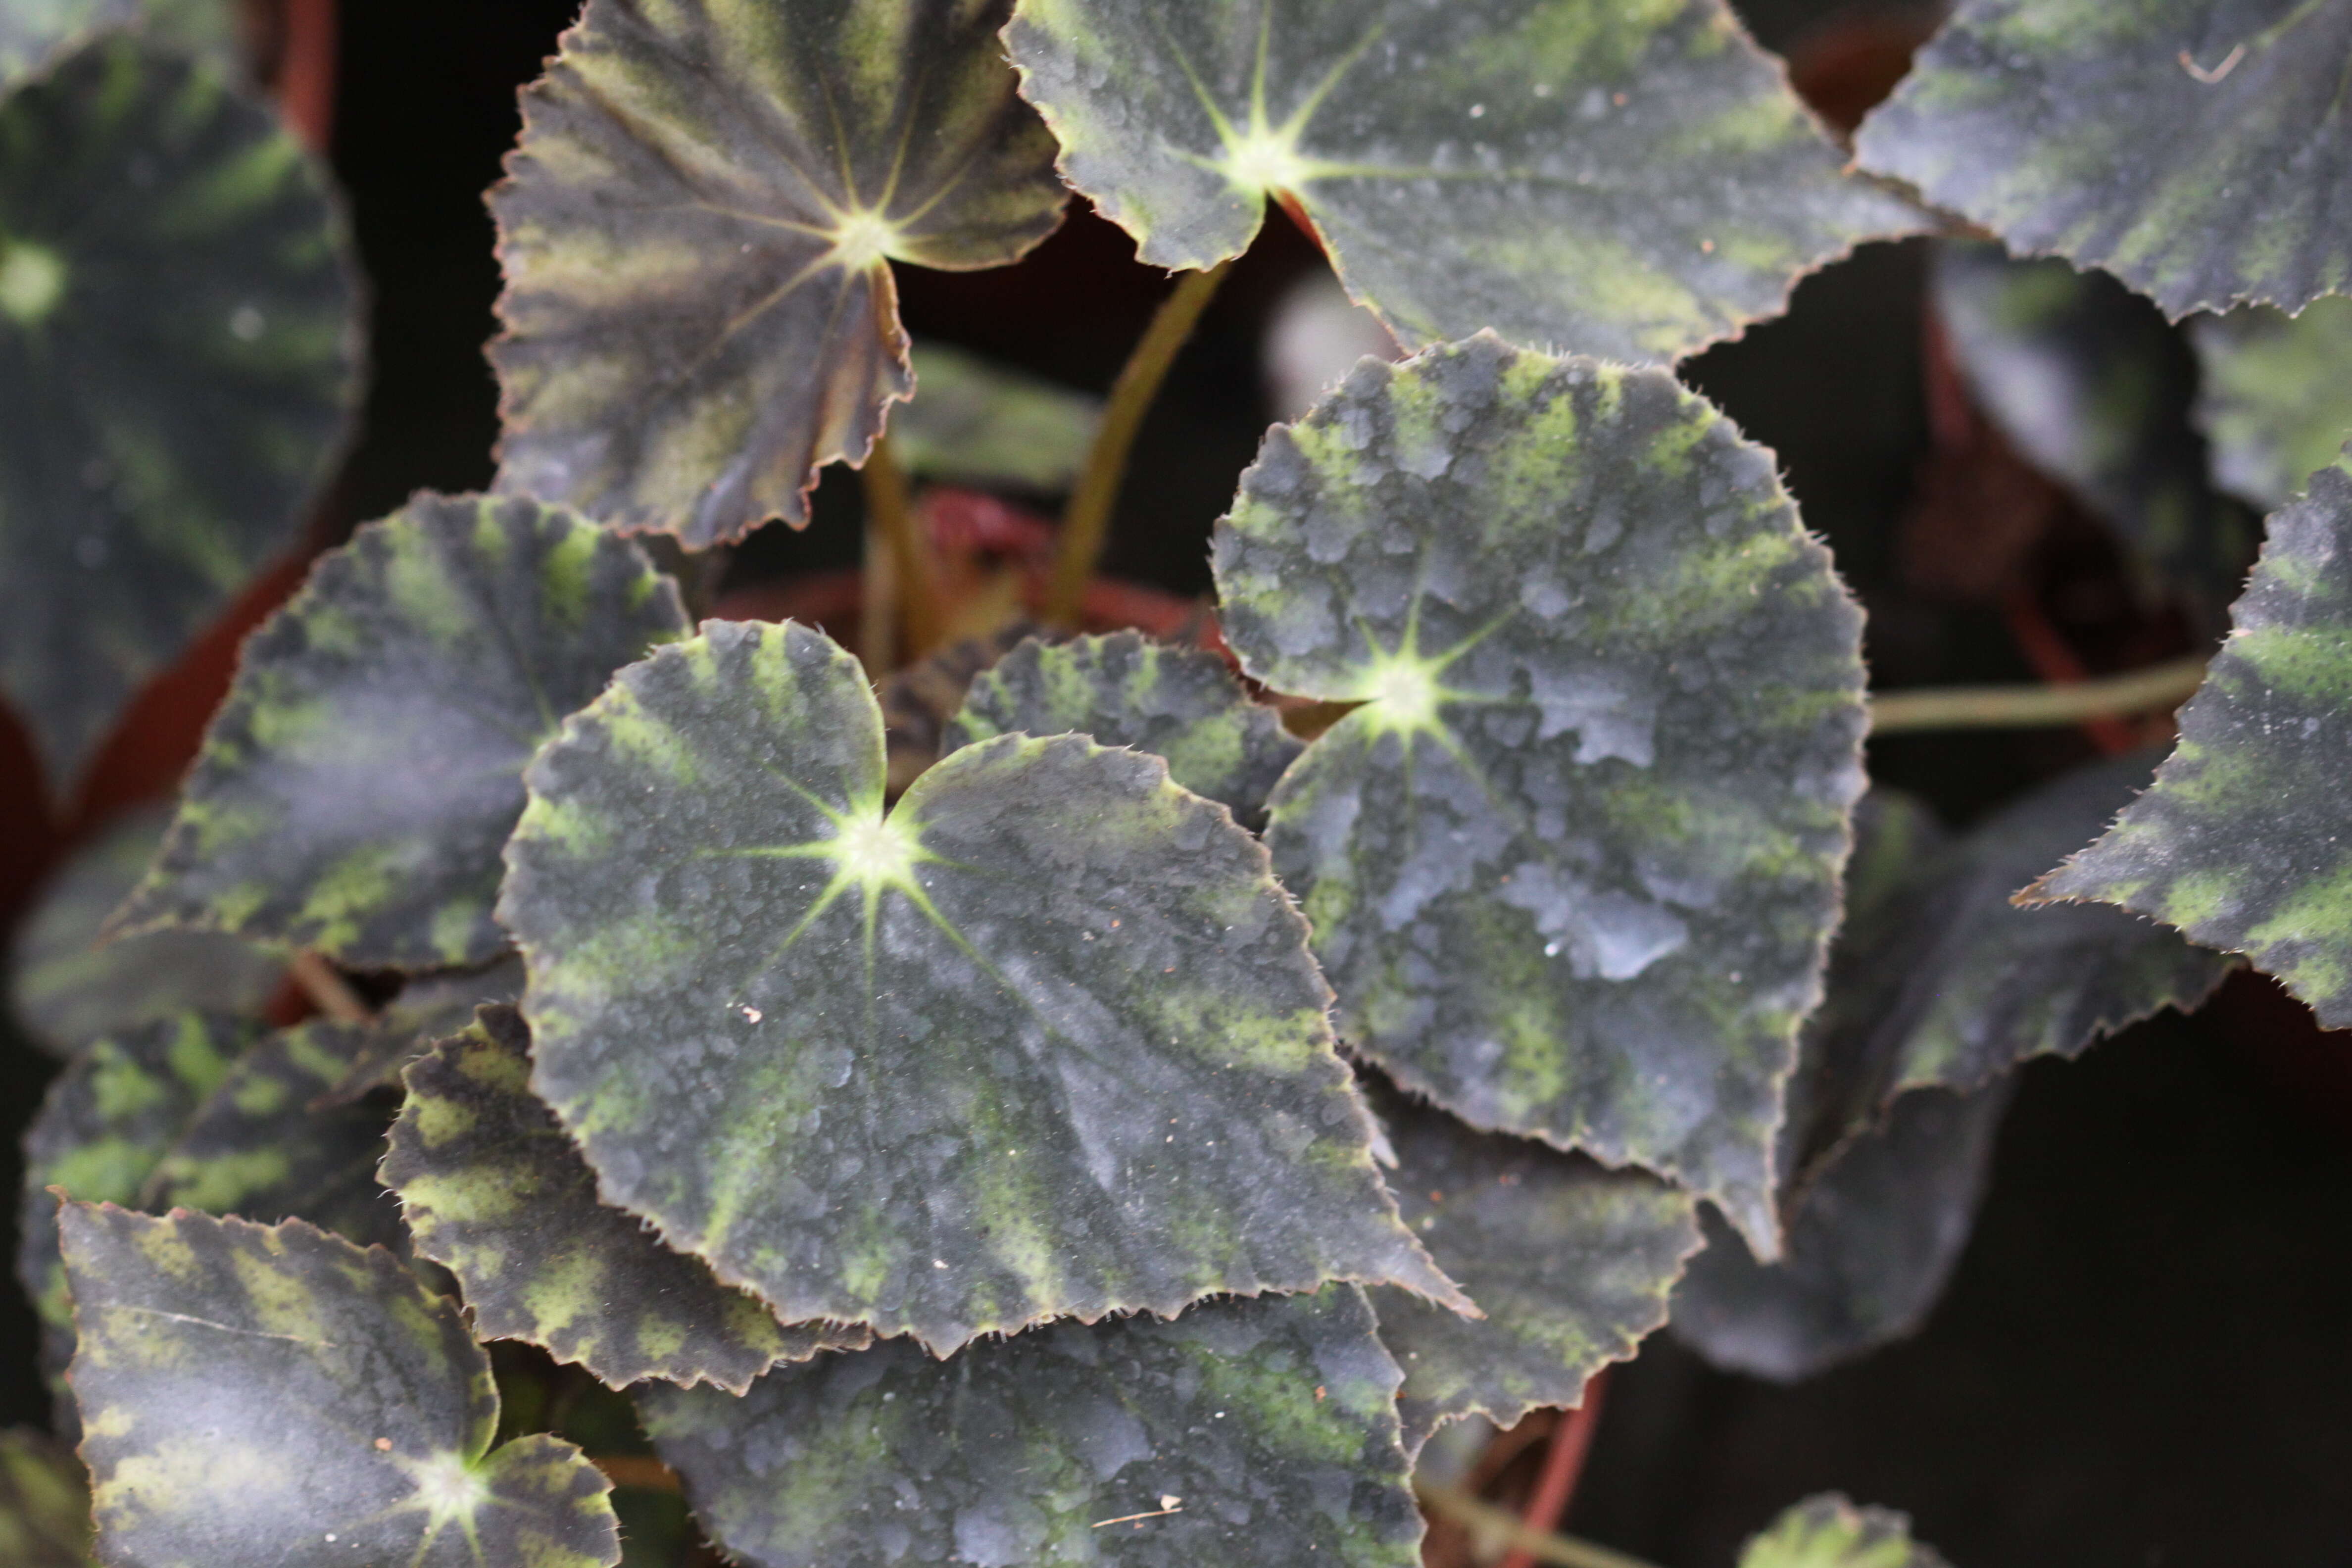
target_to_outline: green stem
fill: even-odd
[[[1232,265],[1230,259],[1206,271],[1185,273],[1162,303],[1115,382],[1089,453],[1066,510],[1045,616],[1050,624],[1067,627],[1076,626],[1085,591],[1107,543],[1109,519],[1122,483],[1133,442],[1164,378]]]
[[[877,437],[860,471],[866,518],[866,590],[861,614],[861,638],[870,676],[880,677],[896,665],[903,628],[904,653],[911,659],[934,647],[945,626],[931,560],[919,541],[907,478],[886,437]]]
[[[2176,707],[2194,693],[2204,678],[2209,656],[2200,654],[2111,677],[2053,685],[1954,687],[1895,692],[1870,699],[1871,730],[1875,734],[1977,728],[2025,728],[2071,725],[2090,718],[2137,713]]]
[[[1485,1501],[1460,1488],[1417,1480],[1414,1489],[1421,1501],[1433,1511],[1455,1520],[1496,1544],[1518,1550],[1539,1562],[1569,1568],[1653,1568],[1642,1560],[1578,1539],[1532,1529],[1508,1510]]]

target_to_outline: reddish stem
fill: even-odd
[[[1592,1443],[1601,1406],[1607,1374],[1605,1370],[1588,1381],[1580,1405],[1561,1418],[1554,1429],[1540,1474],[1523,1517],[1528,1528],[1548,1534],[1555,1531],[1572,1498]],[[1525,1549],[1515,1548],[1502,1560],[1501,1568],[1537,1568],[1537,1558]]]
[[[2011,633],[2039,676],[2050,685],[2069,684],[2085,679],[2090,672],[2055,628],[2031,590],[2021,586],[2011,590],[2004,597],[2003,610]],[[2082,728],[2101,752],[2114,756],[2133,750],[2140,742],[2132,725],[2124,719],[2111,716],[2084,721]]]
[[[338,0],[285,0],[281,19],[282,31],[276,86],[282,115],[308,147],[323,157],[331,145],[336,94]]]

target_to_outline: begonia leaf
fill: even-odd
[[[667,1241],[768,1300],[783,1321],[863,1321],[946,1352],[981,1333],[1143,1307],[1169,1315],[1209,1293],[1307,1289],[1334,1278],[1398,1284],[1467,1306],[1402,1228],[1371,1160],[1370,1122],[1334,1047],[1303,923],[1270,875],[1264,850],[1221,809],[1171,784],[1162,762],[1075,738],[1003,737],[957,752],[924,774],[886,816],[882,718],[858,664],[822,635],[801,626],[719,622],[626,670],[534,761],[499,913],[527,958],[535,1089],[579,1140],[605,1198],[654,1220]]]
[[[1011,731],[1040,735],[1071,732],[1161,757],[1177,785],[1224,805],[1247,826],[1262,821],[1268,792],[1304,745],[1284,730],[1274,709],[1254,701],[1220,657],[1207,651],[1157,643],[1130,631],[1055,644],[1026,642],[974,679],[962,708],[945,733],[946,751]]]
[[[888,675],[876,685],[884,721],[887,765],[887,794],[893,800],[941,756],[947,728],[959,712],[975,677],[1031,637],[1047,635],[1024,618],[984,635],[957,640]]]
[[[522,765],[565,716],[595,696],[616,668],[688,629],[675,584],[651,567],[639,548],[562,510],[524,499],[420,497],[319,562],[307,586],[247,644],[234,687],[213,723],[156,867],[126,906],[121,923],[132,931],[167,924],[217,929],[314,949],[353,965],[425,968],[487,963],[507,945],[490,913],[500,879],[499,850],[523,806]]]
[[[2295,317],[2261,306],[2193,319],[2188,325],[2201,373],[2194,416],[2210,444],[2214,482],[2260,508],[2275,510],[2301,493],[2312,473],[2330,466],[2352,433],[2352,300],[2333,297],[2316,300]]]
[[[598,1201],[593,1175],[546,1107],[529,1091],[529,1030],[514,1007],[499,1006],[406,1068],[408,1095],[382,1167],[382,1182],[397,1193],[418,1252],[449,1268],[463,1289],[479,1338],[528,1340],[617,1388],[650,1376],[682,1384],[704,1380],[738,1394],[776,1363],[870,1343],[870,1332],[815,1324],[783,1327],[757,1298],[719,1284],[699,1260],[668,1250],[636,1217]]]
[[[308,500],[336,456],[358,393],[359,305],[347,235],[321,164],[306,153],[264,103],[243,95],[214,69],[128,34],[102,37],[0,100],[0,577],[19,587],[0,624],[0,685],[26,719],[54,794],[64,795],[134,689],[175,658],[269,557],[296,545]]]
[[[404,1568],[608,1568],[621,1560],[606,1480],[570,1445],[549,1436],[524,1436],[490,1450],[499,1404],[488,1363],[454,1303],[426,1291],[383,1248],[362,1250],[297,1220],[273,1226],[184,1213],[158,1218],[79,1202],[65,1206],[59,1224],[81,1331],[70,1377],[82,1410],[102,1560],[114,1564],[204,1563],[206,1568],[275,1568],[289,1563],[401,1563]]]
[[[1210,1301],[1169,1322],[1137,1317],[1087,1325],[1063,1322],[1005,1341],[976,1342],[940,1363],[904,1341],[770,1373],[740,1401],[712,1391],[647,1388],[637,1398],[659,1452],[680,1473],[698,1518],[730,1554],[758,1568],[864,1568],[948,1562],[984,1568],[1181,1568],[1416,1567],[1421,1531],[1397,1435],[1397,1366],[1374,1336],[1372,1313],[1357,1289],[1334,1285],[1315,1295]]]
[[[90,1542],[92,1531],[89,1479],[68,1446],[26,1427],[0,1431],[0,1560],[16,1568],[91,1568]]]
[[[469,1027],[479,1006],[519,1003],[526,978],[519,956],[509,955],[480,968],[427,973],[409,979],[369,1022],[341,1079],[321,1099],[331,1103],[355,1100],[380,1089],[398,1089],[406,1065],[430,1052],[438,1042]]]
[[[1891,99],[1864,121],[1856,145],[1863,168],[1911,182],[1929,199],[1991,230],[2021,254],[2055,255],[2110,271],[2175,317],[2252,300],[2294,309],[2352,285],[2352,223],[2335,198],[2352,154],[2352,128],[2339,112],[2343,60],[2352,47],[2352,5],[2341,0],[1963,0]]]
[[[1202,269],[1245,249],[1272,196],[1294,203],[1318,230],[1344,283],[1409,348],[1493,329],[1508,339],[1627,360],[1665,363],[1781,310],[1797,278],[1864,239],[1916,226],[1907,207],[1841,173],[1842,157],[1721,0],[1654,0],[1613,6],[1583,0],[1276,0],[1172,8],[1155,0],[1022,0],[1004,36],[1029,97],[1061,140],[1063,174],[1135,237],[1145,263]]]
[[[2215,617],[2241,584],[2257,540],[2254,521],[2238,502],[2213,490],[2201,442],[2190,423],[2196,366],[2159,312],[2111,278],[2056,260],[2012,261],[1997,244],[1948,241],[1937,247],[1930,275],[1932,300],[1964,378],[1985,412],[2015,447],[2110,526],[2127,549],[2145,597],[2154,600],[2159,588],[2185,590]]]
[[[1787,1510],[1744,1546],[1738,1568],[1948,1568],[1943,1557],[1932,1549],[1911,1540],[1909,1521],[1904,1514],[1874,1507],[1858,1507],[1840,1494],[1817,1495]]]
[[[2245,593],[2232,608],[2233,629],[2210,663],[2202,687],[2179,716],[2179,741],[2147,792],[2132,802],[2104,835],[2027,890],[2036,900],[2097,900],[2163,921],[2205,946],[2244,953],[2310,1005],[2326,1027],[2352,1026],[2352,842],[2344,836],[2343,785],[2352,761],[2352,451],[2314,476],[2308,494],[2269,517],[2265,544]]]
[[[1064,491],[1072,484],[1089,450],[1101,416],[1101,400],[940,342],[914,342],[910,358],[918,395],[891,421],[892,447],[908,471],[955,484],[1016,487],[1045,492]]]
[[[1314,743],[1274,792],[1267,841],[1283,883],[1299,896],[1338,995],[1339,1033],[1401,1082],[1474,1123],[1652,1168],[1717,1201],[1764,1253],[1774,1247],[1772,1148],[1801,1019],[1817,999],[1852,806],[1862,789],[1860,616],[1776,479],[1772,458],[1664,374],[1519,352],[1486,334],[1393,366],[1368,361],[1302,422],[1271,432],[1213,545],[1225,634],[1249,674],[1282,692],[1361,704]]]
[[[170,931],[100,942],[101,928],[152,863],[170,819],[169,808],[160,807],[130,814],[68,860],[23,923],[11,952],[11,992],[16,1016],[32,1040],[61,1057],[100,1036],[191,1010],[257,1016],[281,981],[285,963],[280,954],[220,933]]]
[[[525,91],[523,136],[492,199],[507,285],[499,307],[507,332],[491,349],[503,390],[500,487],[565,501],[620,528],[668,530],[696,549],[738,537],[772,516],[801,526],[817,468],[835,459],[862,460],[891,403],[914,390],[889,261],[961,270],[1011,263],[1055,228],[1067,195],[1052,171],[1053,138],[1022,101],[996,37],[1011,0],[787,0],[754,6],[700,0],[592,0],[542,79]]]
[[[14,0],[0,8],[0,92],[8,89],[106,28],[121,26],[137,19],[140,10],[139,0]]]
[[[1405,1446],[1413,1454],[1440,1424],[1476,1413],[1507,1428],[1532,1408],[1578,1405],[1589,1379],[1609,1363],[1631,1358],[1643,1338],[1666,1321],[1668,1290],[1701,1239],[1692,1197],[1640,1171],[1607,1171],[1585,1156],[1563,1154],[1534,1141],[1477,1132],[1447,1113],[1391,1093],[1374,1097],[1398,1163],[1392,1179],[1404,1217],[1438,1262],[1487,1313],[1484,1320],[1465,1320],[1387,1287],[1370,1291],[1382,1341],[1405,1372],[1400,1398]]]
[[[258,1032],[252,1025],[224,1017],[187,1014],[134,1026],[87,1045],[52,1085],[25,1139],[25,1183],[19,1211],[17,1276],[42,1318],[45,1360],[60,1369],[73,1342],[72,1305],[58,1251],[54,1187],[88,1201],[133,1202],[193,1114],[226,1078]]]

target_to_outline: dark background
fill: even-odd
[[[1983,1218],[1946,1300],[1919,1337],[1790,1390],[1710,1371],[1664,1334],[1613,1378],[1593,1458],[1566,1527],[1673,1568],[1727,1568],[1742,1538],[1797,1498],[1827,1488],[1904,1510],[1958,1568],[2347,1568],[2352,1552],[2352,1041],[2321,1034],[2266,982],[2242,975],[2195,1018],[2161,1017],[2067,1063],[2035,1064],[2009,1118]],[[422,488],[474,489],[488,480],[495,392],[481,357],[497,280],[481,196],[516,131],[515,92],[551,51],[572,0],[348,0],[334,148],[374,296],[374,380],[362,435],[317,531],[330,541]],[[1879,685],[2034,679],[1997,609],[1919,591],[1899,564],[1927,456],[1917,245],[1871,247],[1805,283],[1791,313],[1691,363],[1685,375],[1781,457],[1791,488],[1872,612],[1870,655]],[[1206,589],[1205,539],[1269,417],[1258,380],[1259,335],[1276,297],[1321,258],[1276,215],[1187,349],[1142,437],[1107,570],[1189,595]],[[900,270],[908,328],[1097,391],[1108,384],[1166,285],[1080,203],[1066,226],[1020,268],[967,277]],[[1927,795],[1954,825],[2093,752],[2077,732],[1925,736],[1874,748],[1874,774]],[[1761,41],[1788,53],[1824,110],[1891,78],[1885,61],[1916,32],[1922,6],[1754,0],[1745,8]],[[2150,635],[2116,606],[2115,562],[2094,529],[2056,529],[2029,563],[2054,620],[2095,668]],[[856,486],[835,480],[806,535],[768,530],[735,563],[737,582],[855,562]],[[14,1292],[0,1291],[0,1424],[46,1420],[47,1396],[30,1363],[31,1318]],[[16,911],[69,828],[0,809],[0,920]],[[0,1184],[16,1190],[15,1143],[50,1068],[0,1027]]]

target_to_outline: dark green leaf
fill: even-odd
[[[2147,792],[2130,805],[2106,834],[2028,889],[2038,900],[2100,900],[2167,921],[2206,946],[2243,952],[2315,1008],[2326,1026],[2352,1026],[2352,844],[2344,834],[2344,784],[2352,766],[2352,452],[2314,476],[2308,495],[2269,518],[2267,539],[2247,589],[2231,611],[2235,627],[2210,665],[2204,685],[2179,715],[2180,740]]]
[[[856,661],[809,628],[719,622],[627,670],[533,763],[499,914],[526,953],[538,1091],[580,1140],[604,1197],[653,1219],[667,1241],[765,1298],[784,1321],[863,1321],[945,1352],[980,1333],[1137,1308],[1171,1314],[1208,1293],[1307,1289],[1332,1278],[1393,1283],[1462,1302],[1403,1229],[1372,1164],[1370,1120],[1332,1047],[1324,984],[1262,849],[1223,810],[1172,786],[1161,762],[1075,738],[1003,737],[958,752],[920,777],[886,817],[881,715]]]
[[[1800,1020],[1814,1003],[1861,773],[1860,616],[1774,476],[1772,458],[1665,375],[1517,351],[1485,334],[1396,366],[1367,363],[1302,423],[1272,432],[1213,547],[1227,636],[1250,674],[1280,691],[1362,704],[1310,747],[1275,792],[1267,839],[1284,884],[1298,893],[1339,996],[1339,1032],[1406,1085],[1477,1124],[1648,1166],[1716,1199],[1764,1252],[1774,1246],[1772,1148]]]
[[[0,1560],[14,1568],[92,1568],[90,1502],[88,1478],[69,1447],[37,1432],[18,1427],[0,1432]]]
[[[276,1226],[184,1214],[157,1219],[107,1206],[70,1204],[60,1220],[81,1335],[70,1376],[83,1415],[101,1549],[110,1564],[204,1563],[204,1568],[278,1568],[287,1563],[399,1563],[404,1568],[594,1568],[619,1563],[618,1540],[604,1478],[569,1445],[549,1436],[525,1436],[489,1452],[499,1405],[487,1362],[453,1302],[427,1292],[383,1249],[362,1250],[296,1220]]]
[[[1991,229],[2020,253],[2064,256],[2080,266],[2099,266],[2155,300],[2172,317],[2256,300],[2296,310],[2318,296],[2352,287],[2352,224],[2335,197],[2352,162],[2352,126],[2341,113],[2342,68],[2352,45],[2352,4],[2333,0],[1963,0],[1941,34],[1922,51],[1909,78],[1864,124],[1857,143],[1863,167],[1913,183],[1932,201]]]
[[[1221,658],[1205,650],[1158,644],[1130,631],[1055,645],[1030,640],[975,679],[961,710],[947,730],[946,751],[1005,733],[1083,733],[1108,746],[1122,746],[1164,758],[1176,784],[1226,805],[1245,826],[1262,822],[1267,794],[1304,746],[1283,729],[1275,710],[1254,701]]]
[[[1739,1560],[1739,1568],[1948,1568],[1945,1560],[1932,1549],[1910,1540],[1908,1518],[1889,1510],[1855,1506],[1839,1494],[1816,1495],[1783,1512],[1768,1529],[1748,1542]]]
[[[504,390],[500,487],[564,500],[621,528],[672,530],[692,548],[736,538],[772,516],[802,525],[816,468],[839,458],[861,462],[891,402],[913,392],[889,260],[962,270],[1010,263],[1055,228],[1066,195],[1052,171],[1053,138],[1021,100],[995,36],[1011,0],[782,0],[757,6],[702,0],[593,0],[544,79],[524,93],[524,135],[492,200],[508,286],[499,307],[507,332],[491,350]]]
[[[122,911],[127,930],[173,924],[217,929],[314,949],[353,965],[422,968],[488,963],[507,945],[489,912],[500,881],[499,851],[523,805],[522,765],[564,717],[601,691],[614,669],[689,629],[674,583],[654,571],[639,549],[564,511],[527,500],[421,497],[320,561],[304,590],[247,642],[235,685],[212,726],[158,864]]]
[[[1344,282],[1410,348],[1493,328],[1509,339],[1664,363],[1780,310],[1796,279],[1865,238],[1915,228],[1909,208],[1840,173],[1843,160],[1721,0],[1650,0],[1635,6],[1580,0],[1247,0],[1247,4],[1169,6],[1163,0],[1023,0],[1005,36],[1028,96],[1061,139],[1065,176],[1136,238],[1145,263],[1202,269],[1247,247],[1271,195],[1295,201],[1320,232]]]
[[[400,1087],[403,1068],[431,1050],[437,1042],[469,1027],[478,1006],[519,1003],[526,979],[520,958],[511,954],[484,968],[426,974],[409,980],[371,1021],[343,1076],[322,1098],[330,1103],[353,1100],[377,1089]]]
[[[2160,587],[2187,590],[2215,618],[2240,584],[2257,542],[2254,520],[2238,503],[2212,490],[2201,442],[2189,420],[2197,379],[2192,358],[2158,310],[2104,273],[2079,273],[2063,260],[2013,261],[1997,245],[1958,241],[1939,246],[1931,275],[1932,297],[1965,378],[1986,412],[2017,449],[2114,528],[2129,551],[2146,598]]]
[[[960,710],[974,678],[1033,635],[1047,635],[1024,619],[983,636],[959,640],[893,673],[880,682],[876,691],[884,719],[887,763],[887,794],[893,801],[941,755],[946,728]]]
[[[265,560],[295,545],[307,500],[334,458],[358,393],[358,300],[345,232],[322,170],[260,104],[189,59],[118,34],[92,44],[0,102],[0,576],[12,585],[9,615],[0,618],[0,684],[26,716],[54,791],[63,794],[131,693],[214,617]]]
[[[463,1289],[478,1337],[528,1340],[618,1388],[649,1376],[688,1384],[703,1379],[737,1394],[775,1363],[871,1343],[871,1333],[815,1324],[783,1327],[756,1298],[720,1285],[699,1260],[669,1250],[633,1215],[598,1202],[594,1176],[552,1115],[529,1090],[529,1030],[513,1007],[485,1007],[477,1024],[406,1068],[407,1101],[393,1131],[381,1179],[398,1194],[418,1251],[449,1268]]]
[[[2214,482],[2262,508],[2275,509],[2300,494],[2312,473],[2331,465],[2352,432],[2352,300],[2331,297],[2315,301],[2294,319],[2268,307],[2251,307],[2221,316],[2198,316],[2189,327],[2202,373],[2195,418],[2210,443]]]
[[[950,1563],[985,1568],[1418,1568],[1421,1523],[1408,1487],[1394,1402],[1399,1376],[1358,1290],[1336,1285],[1317,1295],[1209,1302],[1170,1322],[1138,1317],[1090,1325],[1062,1323],[1002,1342],[975,1342],[942,1364],[905,1341],[769,1373],[740,1401],[709,1390],[646,1389],[639,1405],[662,1456],[681,1473],[698,1516],[726,1550],[758,1568],[872,1568]]]
[[[26,1176],[19,1217],[17,1276],[43,1318],[45,1359],[60,1368],[73,1342],[72,1306],[58,1258],[53,1186],[86,1201],[132,1202],[190,1118],[226,1078],[257,1031],[236,1020],[189,1014],[131,1027],[87,1046],[54,1083],[25,1138]]]
[[[952,483],[1016,487],[1048,492],[1067,489],[1084,461],[1101,416],[1100,400],[944,344],[917,342],[910,352],[918,395],[892,421],[892,447],[908,470]]]
[[[191,1010],[257,1016],[282,979],[283,957],[229,936],[206,932],[163,931],[100,944],[100,929],[152,861],[171,816],[167,808],[135,812],[69,859],[26,921],[11,953],[11,984],[16,1014],[34,1041],[63,1057],[99,1036]]]
[[[1701,1241],[1692,1197],[1643,1173],[1607,1171],[1582,1155],[1566,1155],[1530,1141],[1475,1132],[1448,1114],[1390,1092],[1374,1098],[1398,1161],[1393,1177],[1402,1212],[1439,1263],[1487,1313],[1483,1321],[1464,1320],[1388,1287],[1371,1291],[1382,1341],[1405,1371],[1400,1399],[1406,1449],[1414,1454],[1439,1424],[1475,1413],[1507,1427],[1533,1407],[1579,1405],[1587,1381],[1607,1363],[1631,1357],[1643,1338],[1667,1320],[1667,1290]]]

